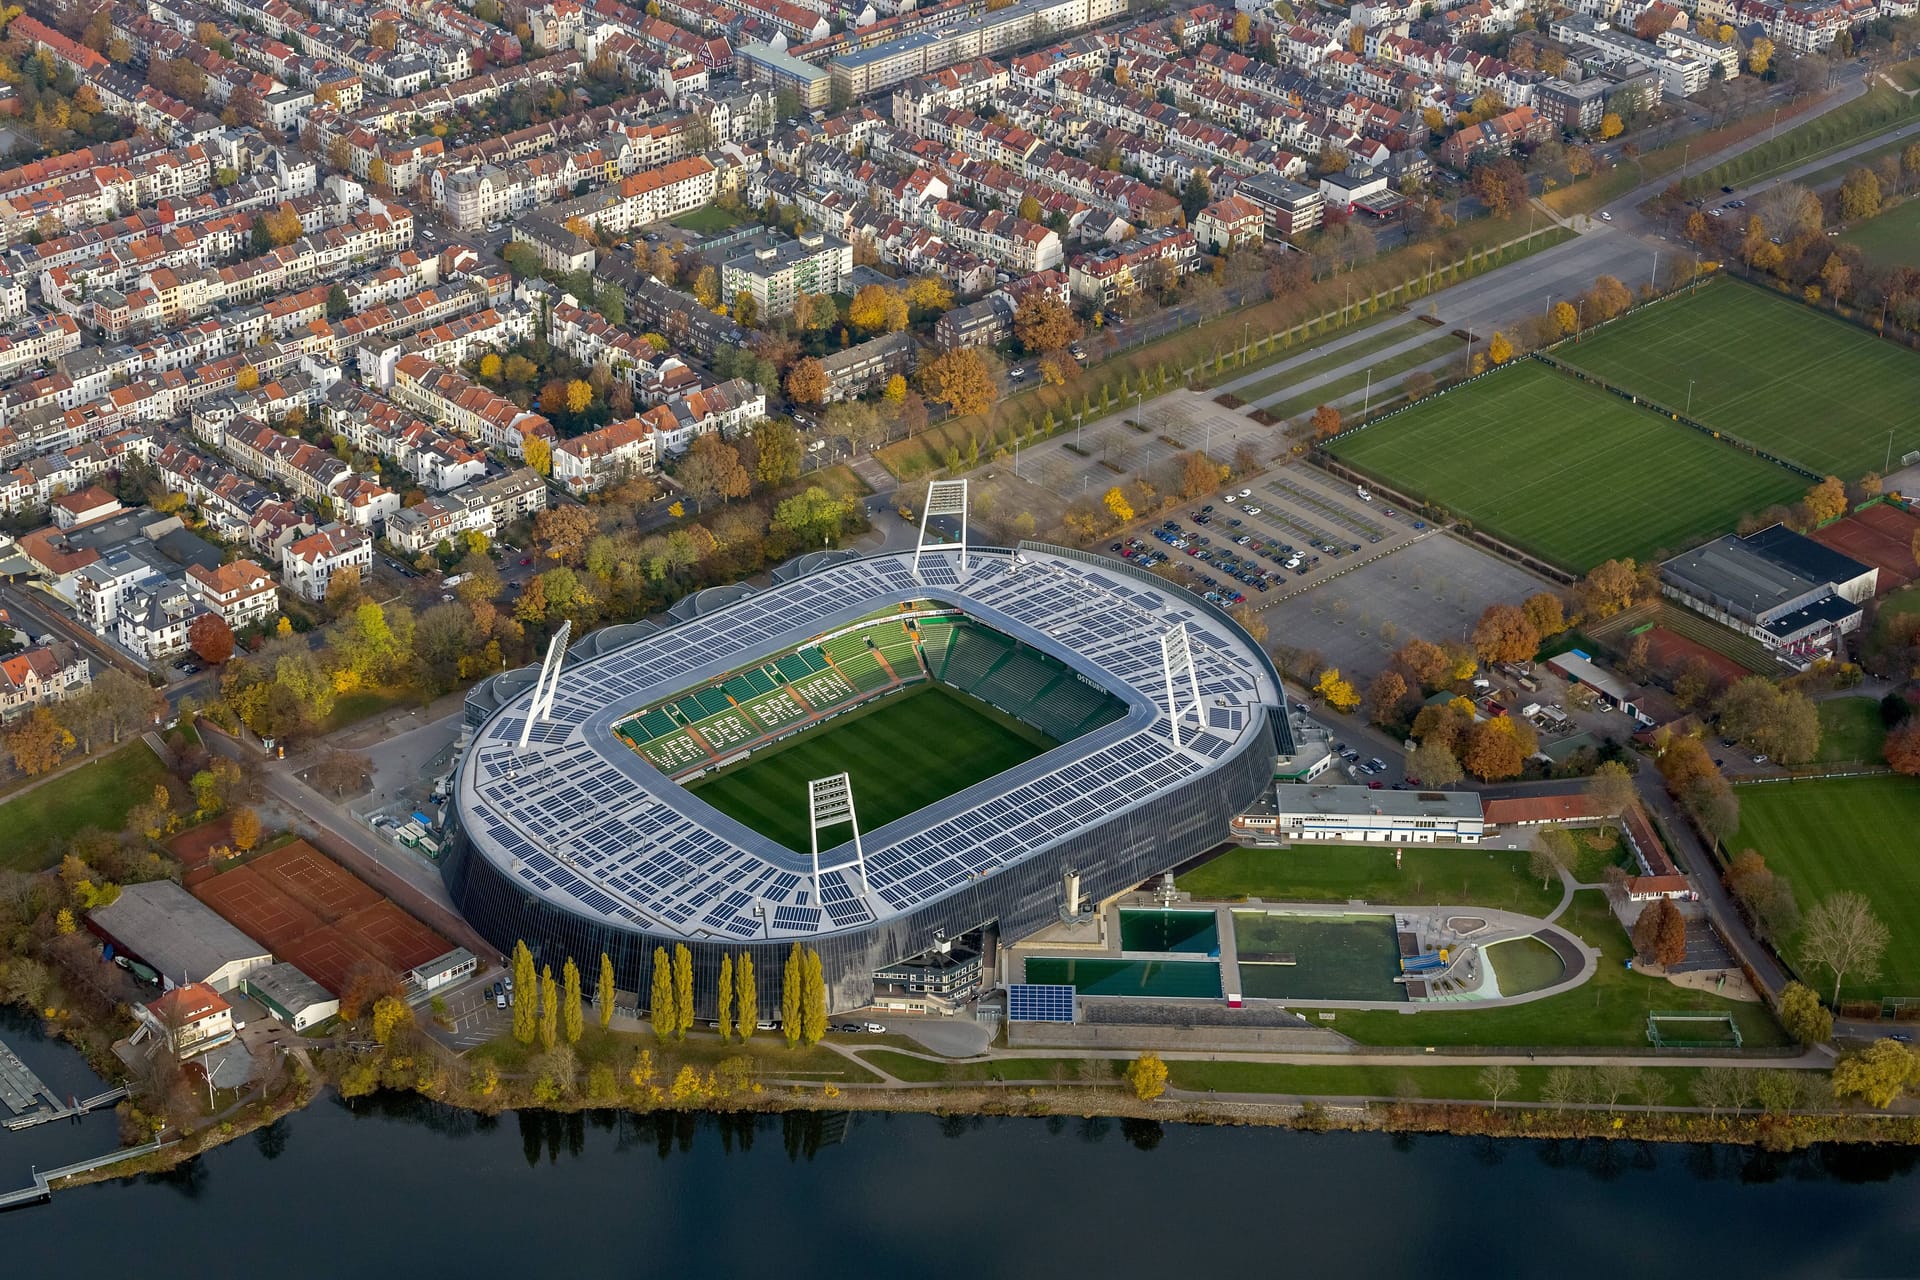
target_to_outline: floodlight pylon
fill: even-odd
[[[915,578],[919,579],[921,558],[928,545],[927,536],[931,519],[936,516],[959,516],[959,535],[960,571],[964,575],[968,568],[967,520],[969,505],[967,479],[933,481],[929,485],[914,556],[913,571]],[[934,543],[935,548],[948,544]]]
[[[554,635],[542,664],[533,697],[529,704],[517,748],[523,752],[527,747],[531,730],[536,720],[549,720],[571,629],[571,620],[566,620]]]
[[[1197,721],[1204,725],[1202,710],[1203,705],[1186,625],[1182,621],[1162,634],[1161,643],[1166,692],[1172,742],[1176,748],[1181,747],[1180,721],[1189,710],[1194,711]],[[1183,682],[1190,690],[1190,701],[1181,701],[1180,686]]]
[[[845,823],[852,827],[855,862],[860,878],[862,894],[866,893],[869,887],[864,865],[864,854],[851,789],[850,774],[844,772],[808,782],[808,799],[813,881],[816,900],[819,895],[820,865],[819,831]]]

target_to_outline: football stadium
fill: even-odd
[[[672,624],[612,626],[582,638],[542,667],[498,675],[468,697],[471,741],[456,770],[445,875],[457,906],[503,953],[523,937],[544,963],[574,956],[589,973],[605,950],[623,988],[645,990],[655,946],[691,948],[702,1016],[710,1016],[722,955],[752,952],[763,1018],[778,1007],[780,967],[795,940],[821,954],[833,1011],[868,1005],[877,973],[992,937],[1012,942],[1228,840],[1228,823],[1270,783],[1274,755],[1290,748],[1280,679],[1261,647],[1224,613],[1156,577],[1107,558],[1028,542],[1015,549],[942,547],[880,554],[812,553],[779,570],[765,589],[728,588],[683,601]]]

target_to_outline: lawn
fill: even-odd
[[[1230,900],[1253,896],[1267,901],[1344,902],[1355,900],[1394,905],[1456,904],[1495,907],[1544,916],[1560,901],[1561,888],[1556,884],[1546,891],[1528,869],[1529,852],[1475,848],[1406,848],[1398,869],[1388,848],[1340,845],[1275,849],[1236,848],[1176,877],[1176,887],[1201,899]]]
[[[673,226],[706,234],[721,232],[742,223],[747,219],[735,217],[716,205],[709,205],[671,220]]]
[[[1387,326],[1383,331],[1349,343],[1247,386],[1236,389],[1233,393],[1250,403],[1298,382],[1330,371],[1353,361],[1432,330],[1413,317]],[[1277,353],[1283,358],[1294,354],[1288,351]]]
[[[789,1048],[779,1033],[760,1032],[746,1042],[732,1041],[723,1044],[716,1034],[695,1030],[684,1041],[662,1045],[651,1035],[601,1029],[590,1007],[586,1027],[574,1050],[582,1070],[598,1064],[612,1065],[623,1077],[639,1050],[647,1049],[653,1057],[656,1081],[667,1084],[683,1064],[709,1071],[725,1058],[747,1056],[759,1078],[831,1081],[837,1083],[875,1083],[880,1078],[824,1045]],[[475,1048],[470,1055],[474,1060],[489,1060],[506,1075],[526,1071],[540,1051],[539,1042],[523,1046],[508,1033]]]
[[[1722,186],[1748,186],[1859,142],[1920,116],[1920,100],[1885,86],[1877,86],[1859,98],[1778,133],[1775,137],[1687,180],[1685,187],[1688,194],[1717,193]],[[1766,113],[1770,130],[1772,113]]]
[[[1818,704],[1822,738],[1817,759],[1822,762],[1879,762],[1886,731],[1877,698],[1835,698]]]
[[[167,770],[144,741],[135,740],[96,760],[0,805],[0,867],[26,871],[37,870],[57,862],[59,846],[81,828],[91,826],[115,833],[123,828],[130,809],[152,797],[154,787],[166,783]]]
[[[1311,1020],[1365,1044],[1397,1045],[1576,1046],[1607,1045],[1645,1046],[1645,1016],[1652,1010],[1725,1012],[1736,1019],[1748,1047],[1780,1046],[1786,1039],[1764,1005],[1730,1001],[1708,993],[1685,989],[1624,967],[1632,949],[1625,931],[1613,917],[1600,890],[1577,892],[1568,912],[1558,921],[1602,952],[1593,977],[1567,993],[1525,1004],[1482,1010],[1466,1004],[1432,1006],[1410,1015],[1391,1011],[1339,1011],[1332,1021],[1323,1021],[1307,1006],[1297,1009]]]
[[[1581,572],[1606,559],[1627,556],[1643,559],[1682,548],[1732,527],[1741,515],[1796,498],[1807,486],[1795,475],[1533,361],[1524,361],[1338,440],[1332,452],[1404,492],[1453,512],[1549,560]]]
[[[1879,339],[1846,322],[1760,288],[1731,280],[1718,280],[1690,295],[1646,307],[1576,344],[1563,345],[1555,352],[1561,359],[1808,468],[1851,480],[1886,464],[1890,429],[1893,457],[1920,447],[1920,423],[1910,410],[1920,398],[1920,355]]]
[[[1416,368],[1466,350],[1458,339],[1447,333],[1438,333],[1416,347],[1378,361],[1370,367],[1346,374],[1319,387],[1266,407],[1275,418],[1286,419],[1309,413],[1320,404],[1333,402],[1364,392],[1370,384],[1373,390],[1372,407],[1377,408],[1388,399],[1388,390],[1401,376]],[[1439,372],[1450,375],[1464,370],[1450,368]]]
[[[811,847],[805,800],[808,781],[848,771],[860,828],[864,834],[1056,746],[1053,740],[974,699],[931,682],[878,701],[778,747],[761,752],[690,787],[704,801],[797,852]],[[844,827],[826,833],[833,845],[849,836]]]
[[[1489,1096],[1481,1080],[1482,1067],[1462,1065],[1426,1065],[1411,1061],[1404,1066],[1368,1065],[1294,1065],[1230,1060],[1208,1061],[1175,1059],[1167,1062],[1174,1088],[1232,1093],[1269,1093],[1318,1098],[1371,1097],[1479,1100]],[[1691,1087],[1700,1069],[1684,1067],[1649,1067],[1642,1070],[1663,1080],[1669,1088],[1661,1101],[1673,1105],[1691,1104]],[[1513,1067],[1519,1083],[1503,1096],[1503,1101],[1538,1101],[1550,1067],[1520,1065]],[[1576,1067],[1577,1074],[1590,1077],[1593,1069]],[[1638,1096],[1623,1096],[1622,1103],[1637,1103]]]
[[[887,1050],[868,1050],[859,1054],[863,1060],[899,1079],[919,1083],[948,1083],[978,1081],[1003,1081],[1068,1082],[1092,1079],[1103,1081],[1115,1078],[1125,1064],[1117,1059],[1041,1058],[999,1058],[987,1061],[965,1062],[940,1062]]]
[[[1841,236],[1842,241],[1855,246],[1871,261],[1882,266],[1920,267],[1920,200],[1908,199],[1887,213],[1852,226]]]
[[[1557,952],[1550,946],[1534,937],[1522,937],[1506,940],[1487,948],[1485,954],[1503,996],[1513,996],[1547,988],[1560,981],[1565,974],[1565,967]]]
[[[1764,856],[1770,869],[1790,879],[1803,914],[1835,892],[1854,891],[1867,895],[1892,937],[1877,981],[1848,977],[1841,995],[1856,999],[1891,995],[1920,996],[1920,860],[1913,856],[1912,834],[1920,828],[1920,782],[1903,777],[1885,776],[1739,787],[1742,826],[1728,846],[1734,850],[1755,849]],[[1832,974],[1798,966],[1823,997],[1832,994]],[[1785,948],[1797,962],[1797,938]]]

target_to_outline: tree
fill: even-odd
[[[678,1016],[675,1008],[672,963],[665,946],[656,946],[653,958],[651,984],[650,1023],[657,1039],[663,1043],[675,1037],[678,1026]]]
[[[1135,513],[1122,490],[1117,485],[1109,489],[1103,497],[1103,504],[1119,523],[1126,524],[1134,519]]]
[[[719,291],[719,279],[712,265],[703,265],[699,270],[692,285],[692,294],[701,306],[711,311],[717,308],[720,302]]]
[[[1528,622],[1539,636],[1543,638],[1559,633],[1567,627],[1563,601],[1556,593],[1542,591],[1528,597],[1522,603],[1521,608]]]
[[[1823,524],[1845,514],[1848,505],[1845,485],[1838,477],[1829,475],[1809,488],[1803,500],[1809,519],[1816,524]]]
[[[568,1044],[577,1044],[584,1030],[584,1020],[582,1004],[582,987],[580,971],[574,960],[569,955],[563,967],[563,994],[562,1017],[564,1035]]]
[[[1566,870],[1570,870],[1575,852],[1570,838],[1562,828],[1550,827],[1539,832],[1529,858],[1529,873],[1539,877],[1544,891]]]
[[[1573,303],[1563,300],[1554,304],[1551,313],[1553,322],[1562,334],[1572,334],[1579,323],[1579,313]]]
[[[1496,331],[1489,342],[1488,353],[1493,364],[1498,365],[1503,364],[1512,359],[1514,352],[1513,344],[1502,332]]]
[[[824,983],[822,962],[817,951],[807,948],[802,959],[802,1002],[801,1013],[802,1037],[808,1045],[817,1044],[824,1035],[827,1028],[828,1002]]]
[[[869,284],[861,287],[854,295],[848,310],[848,323],[868,333],[897,332],[907,327],[909,312],[908,302],[901,293],[880,284]]]
[[[1607,112],[1603,116],[1599,126],[1598,136],[1603,142],[1619,136],[1624,130],[1624,125],[1619,114],[1612,112]]]
[[[1343,426],[1342,414],[1338,407],[1328,404],[1321,404],[1314,409],[1311,420],[1313,432],[1317,438],[1326,439],[1338,434]]]
[[[694,1003],[691,951],[684,943],[676,943],[673,955],[673,975],[675,1023],[675,1039],[683,1039],[694,1023]]]
[[[1765,76],[1769,69],[1774,53],[1774,44],[1766,37],[1756,37],[1748,49],[1748,67],[1750,72],[1757,76]]]
[[[583,380],[575,379],[568,382],[565,394],[565,403],[568,411],[576,415],[584,412],[592,404],[593,392],[591,385]]]
[[[1803,983],[1792,981],[1782,990],[1779,1007],[1779,1019],[1784,1029],[1802,1044],[1809,1046],[1824,1043],[1832,1038],[1833,1015],[1822,1006],[1816,993]]]
[[[1888,929],[1874,913],[1870,902],[1862,893],[1839,892],[1821,901],[1807,914],[1801,934],[1800,953],[1807,963],[1828,969],[1835,976],[1832,1002],[1837,1008],[1844,979],[1849,972],[1868,982],[1879,977],[1880,960],[1891,938]]]
[[[539,1023],[539,1035],[544,1050],[551,1052],[557,1043],[559,1026],[559,995],[558,986],[553,976],[550,964],[542,967],[539,985],[540,1016]]]
[[[754,478],[761,486],[777,488],[798,478],[804,450],[800,436],[791,423],[783,419],[767,419],[754,428]]]
[[[718,1034],[723,1044],[730,1039],[732,1032],[732,1008],[734,996],[732,959],[730,954],[723,954],[720,967],[717,991],[716,1021]]]
[[[1512,1067],[1504,1064],[1486,1066],[1478,1073],[1477,1080],[1482,1091],[1486,1094],[1493,1105],[1498,1106],[1502,1098],[1516,1089],[1519,1084],[1518,1072]]]
[[[1147,1050],[1125,1068],[1125,1078],[1136,1099],[1145,1102],[1154,1101],[1164,1094],[1168,1083],[1169,1071],[1163,1059],[1155,1052]]]
[[[216,613],[205,613],[194,619],[188,631],[188,643],[192,651],[205,662],[211,665],[223,664],[233,654],[234,638],[230,626]]]
[[[1847,1054],[1835,1064],[1832,1074],[1832,1087],[1836,1098],[1858,1097],[1877,1109],[1886,1109],[1892,1106],[1909,1084],[1920,1078],[1920,1060],[1904,1045],[1892,1039],[1879,1039],[1863,1050]]]
[[[524,941],[517,941],[512,958],[515,999],[513,1007],[513,1034],[521,1044],[531,1044],[535,1034],[538,1012],[537,974],[533,958]]]
[[[1013,323],[1015,335],[1028,352],[1050,353],[1062,350],[1081,337],[1083,330],[1080,322],[1068,305],[1054,295],[1035,292],[1016,309]]]
[[[1464,775],[1457,758],[1449,747],[1438,741],[1420,743],[1407,757],[1406,770],[1410,776],[1419,778],[1423,786],[1431,788],[1443,788],[1461,780]]]
[[[998,393],[984,356],[974,348],[959,348],[942,354],[922,366],[919,374],[922,391],[930,398],[946,404],[955,416],[967,416],[986,413],[992,407]]]
[[[229,837],[234,848],[240,852],[247,852],[257,844],[262,833],[262,824],[258,814],[253,808],[243,806],[234,811],[229,820]]]
[[[1521,606],[1496,603],[1486,608],[1472,634],[1472,644],[1479,657],[1486,663],[1517,663],[1531,660],[1540,647],[1541,636]]]
[[[1375,724],[1385,727],[1400,724],[1405,714],[1409,693],[1405,678],[1399,671],[1389,668],[1379,673],[1369,685],[1365,699],[1369,719]]]
[[[1537,747],[1537,740],[1530,726],[1510,716],[1501,716],[1473,724],[1465,733],[1459,758],[1464,769],[1485,783],[1517,776],[1524,770],[1526,761]]]
[[[1662,897],[1642,910],[1633,927],[1632,937],[1636,951],[1643,960],[1668,966],[1680,963],[1685,957],[1685,921],[1670,898]]]
[[[736,447],[725,442],[717,432],[708,432],[695,437],[678,465],[676,476],[691,496],[703,504],[716,498],[727,500],[746,495],[751,489],[751,479]]]
[[[1342,677],[1338,669],[1329,667],[1320,674],[1314,689],[1315,694],[1336,710],[1344,712],[1350,711],[1359,706],[1362,700],[1353,685]]]
[[[600,960],[599,980],[596,990],[595,1002],[602,1030],[607,1029],[610,1025],[614,1011],[616,999],[615,974],[613,964],[609,955],[603,951]]]
[[[1708,1067],[1701,1071],[1692,1088],[1694,1100],[1709,1111],[1710,1118],[1717,1119],[1718,1110],[1736,1111],[1750,1103],[1753,1093],[1749,1072],[1741,1068],[1723,1067]]]
[[[1732,860],[1727,873],[1728,886],[1753,923],[1756,933],[1764,939],[1776,940],[1790,936],[1799,928],[1800,912],[1790,881],[1772,872],[1760,854],[1748,848]]]
[[[789,1048],[797,1047],[803,1033],[802,1019],[803,997],[803,963],[801,946],[796,941],[792,945],[784,966],[780,1001],[782,1030]]]
[[[757,1028],[758,1016],[757,994],[751,954],[742,951],[734,971],[739,1036],[743,1042],[749,1039]]]
[[[820,486],[810,486],[800,493],[781,501],[774,513],[770,526],[772,531],[790,534],[808,544],[837,541],[857,504],[854,498],[836,498]]]
[[[1572,1067],[1561,1065],[1549,1069],[1541,1085],[1541,1101],[1546,1105],[1558,1108],[1565,1108],[1581,1100],[1585,1092],[1582,1079]]]
[[[1221,468],[1204,451],[1192,450],[1179,456],[1182,496],[1189,499],[1196,498],[1207,493],[1221,481]]]
[[[806,357],[794,363],[788,370],[784,384],[787,396],[797,404],[816,405],[824,403],[829,387],[828,379],[821,361],[812,357]]]
[[[1624,817],[1637,807],[1638,795],[1631,775],[1621,761],[1606,761],[1598,766],[1586,785],[1586,792],[1595,812],[1603,819],[1603,827],[1614,825],[1610,820]]]
[[[1883,754],[1887,762],[1896,772],[1910,776],[1920,775],[1920,720],[1911,720],[1892,729],[1887,733],[1883,746]]]
[[[1806,763],[1818,753],[1820,731],[1817,706],[1799,690],[1783,690],[1761,676],[1750,676],[1729,687],[1716,704],[1722,733],[1786,764]]]
[[[1583,615],[1590,620],[1604,619],[1632,606],[1640,596],[1641,584],[1638,568],[1633,559],[1607,560],[1595,566],[1575,588]]]
[[[947,311],[953,304],[953,292],[945,281],[936,276],[920,276],[910,281],[906,287],[906,298],[912,307],[927,313],[937,313]]]
[[[16,768],[25,775],[32,777],[48,772],[56,767],[76,742],[74,735],[60,722],[48,707],[39,706],[15,723],[5,734],[6,746]]]

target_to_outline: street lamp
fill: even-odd
[[[1694,379],[1689,378],[1686,406],[1686,412],[1690,415],[1691,398],[1694,386]]]

